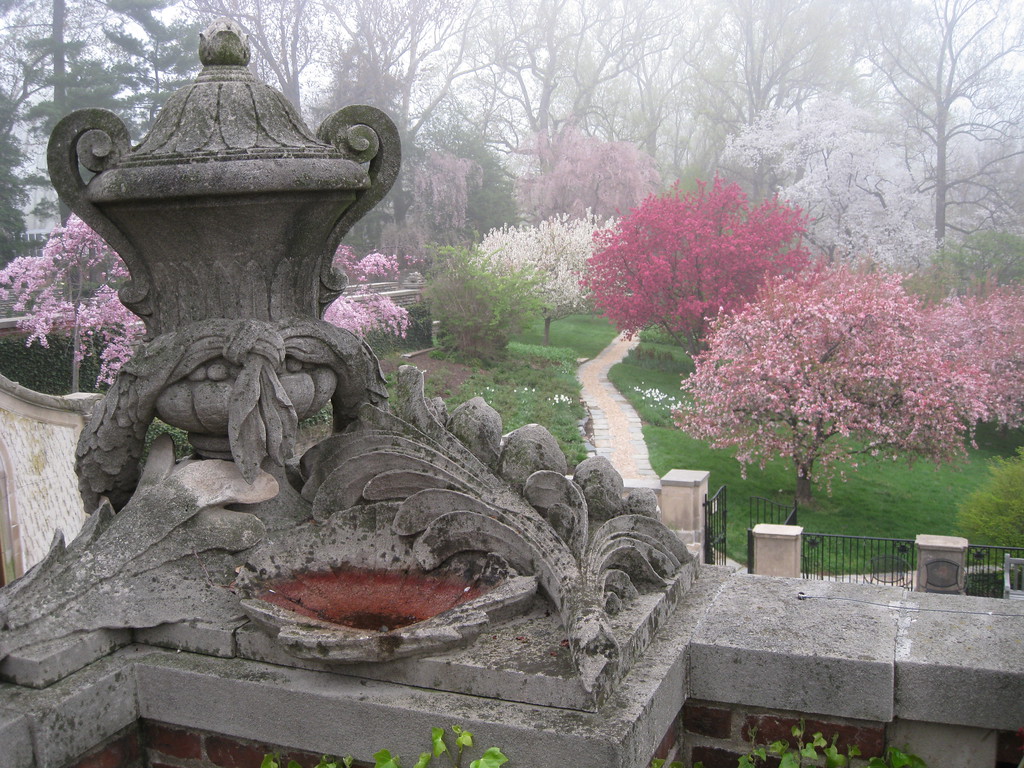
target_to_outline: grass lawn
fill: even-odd
[[[574,315],[552,322],[550,330],[550,346],[572,349],[578,358],[593,358],[611,342],[619,334],[614,326],[604,317],[589,315]],[[543,321],[539,320],[513,340],[521,343],[540,346],[543,342]]]
[[[476,396],[481,396],[501,415],[505,432],[531,423],[541,424],[553,433],[565,453],[571,467],[587,457],[579,425],[585,414],[580,399],[580,386],[576,377],[577,361],[597,354],[617,336],[615,328],[604,318],[580,315],[559,320],[552,323],[550,346],[541,346],[544,325],[540,321],[510,343],[505,360],[486,368],[476,367],[467,370],[465,379],[445,394],[449,410]]]
[[[969,449],[966,459],[955,464],[938,466],[921,460],[910,466],[905,463],[859,457],[859,469],[847,471],[847,482],[835,477],[830,494],[824,485],[815,486],[815,503],[799,510],[799,523],[809,532],[834,533],[912,539],[919,533],[957,535],[956,516],[959,503],[988,478],[987,462],[995,456],[1010,456],[1024,441],[1024,433],[1016,429],[1005,434],[985,424],[979,431],[976,449]],[[761,496],[785,504],[791,504],[796,481],[792,462],[779,460],[768,464],[764,470],[750,466],[744,479],[733,450],[715,450],[671,426],[670,407],[680,396],[679,383],[683,374],[689,372],[683,353],[673,349],[673,358],[661,364],[662,371],[644,368],[643,354],[634,354],[611,370],[609,377],[637,409],[645,423],[644,432],[653,469],[661,476],[672,468],[709,470],[711,493],[723,484],[728,487],[729,511],[727,540],[729,556],[741,562],[746,561],[746,530],[748,523],[748,501],[751,496]],[[640,348],[649,347],[661,353],[663,345],[644,344]]]

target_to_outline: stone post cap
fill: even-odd
[[[961,551],[966,549],[969,543],[967,539],[962,537],[934,535],[928,534],[918,534],[915,540],[917,547],[932,550],[938,550]]]
[[[794,538],[802,535],[803,530],[803,526],[795,525],[788,525],[760,523],[754,526],[753,531],[755,536],[782,538]]]
[[[696,486],[707,480],[710,475],[710,471],[694,470],[672,469],[662,477],[662,486]]]

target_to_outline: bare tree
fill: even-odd
[[[696,128],[703,136],[704,152],[711,155],[699,159],[704,167],[716,167],[727,135],[752,124],[764,110],[799,111],[807,101],[823,94],[840,94],[848,90],[854,81],[855,44],[852,3],[839,4],[826,0],[718,0],[697,5],[700,25],[698,35],[711,44],[693,48],[689,64],[695,76],[694,87],[689,90],[689,110],[699,118]],[[767,193],[767,182],[756,182],[753,194],[757,199]]]
[[[488,134],[508,151],[515,151],[538,135],[553,136],[567,124],[576,124],[610,139],[621,138],[616,134],[623,125],[616,101],[621,99],[624,87],[646,58],[669,47],[671,28],[668,12],[654,0],[631,2],[624,0],[491,0],[477,53],[483,70],[477,80],[478,102],[485,106]]]
[[[366,102],[388,109],[406,138],[414,138],[451,94],[454,83],[474,69],[467,61],[467,51],[479,0],[345,0],[328,5],[328,9],[340,32],[330,51],[332,84],[325,107],[330,110],[349,103]]]
[[[879,22],[868,59],[893,102],[904,110],[908,128],[921,147],[925,170],[922,188],[934,195],[934,236],[941,243],[950,232],[968,233],[997,218],[1008,197],[1004,176],[1024,150],[1024,105],[1020,67],[1024,59],[1024,12],[1016,0],[875,0],[871,3]]]

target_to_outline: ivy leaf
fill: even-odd
[[[788,752],[783,755],[778,768],[800,768],[800,758],[798,753],[794,752]]]
[[[483,754],[480,759],[472,761],[469,768],[501,768],[499,767],[509,760],[498,748],[492,747]]]
[[[460,748],[471,747],[473,743],[472,733],[468,731],[462,731],[458,736],[456,743]]]
[[[428,752],[424,752],[420,754],[419,759],[414,766],[414,768],[427,768],[432,759],[432,754]]]
[[[435,727],[431,729],[432,739],[433,755],[436,757],[448,751],[444,739],[444,729]]]
[[[388,749],[383,749],[373,755],[375,762],[374,768],[400,768],[397,758],[393,757]]]
[[[280,765],[277,760],[277,756],[273,754],[266,754],[263,759],[260,768],[280,768]]]
[[[824,754],[826,762],[826,768],[845,768],[848,763],[848,759],[844,756],[840,754],[834,744],[825,749],[823,754]]]

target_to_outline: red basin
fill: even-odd
[[[357,629],[385,632],[426,620],[486,593],[489,587],[452,576],[439,577],[415,572],[337,568],[330,571],[298,574],[288,579],[268,583],[258,595],[260,599],[304,616]]]

